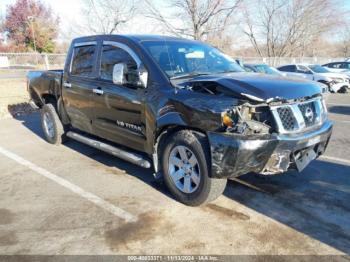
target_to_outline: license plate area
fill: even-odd
[[[311,149],[307,149],[300,151],[294,155],[294,158],[297,169],[300,173],[312,160],[316,159],[317,155],[312,147]]]
[[[306,143],[306,147],[309,147],[317,144],[321,142],[321,136],[318,136],[314,137],[308,140],[307,145]]]

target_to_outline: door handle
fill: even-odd
[[[94,93],[98,95],[103,95],[104,93],[104,91],[100,88],[96,88],[92,90],[93,92]]]
[[[71,88],[72,84],[71,86],[71,83],[67,82],[65,82],[64,81],[63,86],[67,88]]]

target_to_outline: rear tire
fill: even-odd
[[[211,164],[210,157],[210,150],[207,139],[203,134],[188,130],[182,130],[171,135],[163,145],[161,152],[161,159],[162,169],[164,176],[164,181],[169,190],[178,201],[190,206],[198,206],[216,199],[223,193],[227,183],[227,179],[218,179],[210,177]]]
[[[48,142],[52,144],[57,145],[64,143],[67,139],[65,135],[64,127],[56,111],[54,106],[51,104],[45,104],[41,109],[41,120],[42,128],[44,132],[45,138]]]

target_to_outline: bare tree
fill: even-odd
[[[167,32],[179,36],[189,37],[198,40],[206,40],[215,35],[220,34],[228,28],[232,17],[242,0],[170,0],[168,9],[170,12],[168,16],[163,15],[162,11],[158,9],[152,0],[145,0],[147,8],[146,14],[145,15],[156,20],[162,24]]]
[[[83,6],[82,13],[84,17],[83,29],[88,32],[94,34],[112,34],[118,31],[119,27],[132,19],[136,9],[136,6],[134,0],[83,0]]]
[[[338,50],[337,50],[341,56],[345,57],[349,57],[350,55],[350,32],[349,23],[347,23],[344,29],[340,31],[340,36],[339,34],[340,41],[338,46]]]
[[[313,52],[313,44],[324,34],[331,31],[337,25],[342,14],[341,10],[336,10],[337,6],[334,0],[251,0],[249,6],[244,6],[245,20],[245,24],[243,30],[248,37],[255,50],[262,57],[264,56],[271,57],[292,56],[299,55],[303,56],[307,52]]]

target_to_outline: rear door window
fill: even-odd
[[[75,76],[86,77],[91,77],[93,74],[96,49],[96,45],[90,45],[86,46],[82,46],[74,47],[72,64],[71,67],[71,75]]]
[[[350,69],[350,64],[348,63],[342,63],[340,68],[343,69]]]
[[[287,72],[295,72],[296,70],[296,66],[294,65],[290,65],[286,66],[283,66],[277,69],[280,71]]]
[[[333,68],[341,68],[341,63],[332,63],[331,65],[330,63],[328,67]]]

